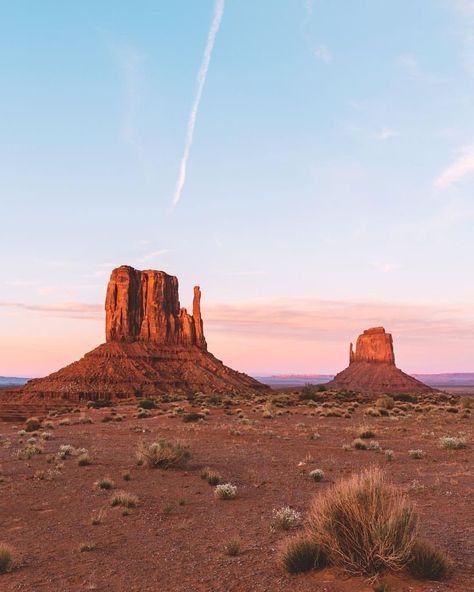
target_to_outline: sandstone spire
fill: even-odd
[[[352,343],[350,349],[350,363],[362,361],[371,362],[380,362],[395,365],[395,359],[393,345],[392,334],[386,333],[384,327],[376,327],[365,330],[357,339],[355,352],[354,353]]]
[[[169,345],[197,346],[206,349],[206,343],[203,333],[203,325],[200,312],[200,289],[194,289],[193,317],[189,315],[185,308],[180,307],[177,278],[162,271],[148,270],[140,271],[128,266],[122,266],[113,270],[107,289],[105,308],[106,312],[106,341],[147,341]]]

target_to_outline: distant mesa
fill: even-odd
[[[122,266],[113,270],[108,284],[105,304],[106,316],[106,342],[87,354],[80,360],[44,378],[28,381],[22,392],[36,399],[62,398],[68,400],[85,400],[126,398],[134,395],[185,394],[191,392],[220,393],[255,392],[269,388],[252,378],[229,368],[207,351],[200,306],[201,292],[199,287],[195,287],[192,314],[180,306],[177,278],[162,271],[148,270],[140,271],[128,266]]]
[[[349,353],[349,366],[333,378],[327,386],[334,389],[362,391],[373,393],[418,393],[429,392],[433,389],[408,375],[396,367],[392,335],[386,332],[383,327],[376,327],[365,330],[357,339],[355,351],[351,342]]]

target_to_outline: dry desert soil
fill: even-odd
[[[270,406],[261,399],[214,405],[204,402],[200,406],[186,401],[162,403],[146,418],[138,418],[136,402],[113,407],[113,416],[120,421],[102,421],[112,410],[83,408],[51,416],[35,435],[21,432],[24,422],[0,422],[0,541],[13,548],[14,564],[9,572],[0,576],[1,591],[70,592],[90,590],[140,592],[271,592],[291,590],[305,592],[369,592],[374,586],[363,578],[349,577],[330,568],[296,576],[285,573],[278,563],[278,549],[291,532],[270,530],[273,509],[289,505],[302,514],[303,525],[311,500],[338,480],[371,465],[383,467],[391,481],[406,491],[417,506],[421,533],[446,551],[454,563],[452,575],[443,582],[419,581],[404,573],[383,577],[392,592],[467,592],[474,589],[474,509],[473,420],[460,408],[454,413],[450,404],[401,404],[401,410],[379,417],[366,416],[369,403],[361,403],[353,412],[345,413],[350,403],[339,403],[334,407],[332,402],[301,404],[295,392],[276,394],[278,405]],[[188,444],[193,457],[185,468],[163,470],[137,466],[135,453],[140,441],[153,442],[163,438]],[[237,499],[223,501],[214,498],[214,488],[199,476],[205,466],[217,471],[224,481],[237,485]],[[361,425],[370,426],[383,451],[342,449],[358,435]],[[110,499],[118,489],[138,496],[138,505],[124,513],[123,508],[111,506]],[[92,464],[79,467],[77,452],[61,460],[56,457],[61,445],[87,449]],[[44,443],[42,452],[27,459],[18,458],[18,451],[26,449],[30,436]],[[445,450],[440,444],[441,436],[462,436],[469,446],[458,450]],[[236,537],[240,538],[241,552],[233,558],[224,552],[225,543]],[[205,418],[195,422],[183,422],[185,413],[205,411]],[[315,467],[324,470],[324,481],[316,483],[307,476]],[[93,484],[106,477],[114,481],[113,490],[101,490]],[[421,459],[412,459],[407,451],[420,448],[427,454]],[[384,450],[394,450],[394,459],[388,462]],[[45,440],[38,436],[46,430],[52,438]],[[91,524],[100,511],[101,524]],[[129,470],[131,479],[122,479]]]

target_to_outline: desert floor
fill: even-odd
[[[277,562],[279,545],[292,533],[270,530],[272,510],[289,504],[304,516],[314,496],[338,479],[369,465],[384,466],[391,480],[405,490],[418,506],[421,533],[447,551],[454,563],[453,575],[444,582],[418,582],[404,573],[385,577],[393,592],[469,591],[474,589],[474,507],[473,420],[443,408],[409,409],[404,417],[365,417],[363,404],[349,418],[323,416],[328,410],[304,405],[277,408],[265,419],[263,405],[240,402],[239,407],[211,407],[206,419],[195,423],[183,423],[183,412],[202,409],[185,402],[160,405],[161,414],[138,420],[136,405],[122,405],[114,409],[124,420],[101,422],[110,409],[80,409],[93,423],[79,423],[79,411],[50,419],[54,425],[40,430],[52,433],[42,453],[22,461],[14,455],[26,445],[30,434],[18,435],[23,423],[0,423],[0,541],[13,547],[15,560],[13,571],[0,576],[1,591],[70,592],[90,590],[139,592],[256,591],[366,592],[373,586],[362,578],[348,578],[332,569],[294,576],[286,574]],[[136,466],[135,451],[140,441],[151,442],[164,438],[188,443],[193,456],[186,469],[152,469]],[[237,499],[225,501],[214,499],[213,487],[200,477],[200,471],[207,465],[238,488]],[[394,450],[395,459],[388,463],[383,452],[342,449],[356,437],[362,424],[370,426],[381,448]],[[62,444],[87,449],[93,463],[80,467],[74,455],[56,463],[51,460]],[[116,489],[138,495],[139,505],[124,516],[122,508],[111,507],[110,499]],[[440,437],[462,434],[470,445],[462,450],[444,450],[440,445]],[[241,553],[233,558],[224,553],[224,544],[237,535],[241,541]],[[113,491],[95,489],[94,482],[107,476],[116,483]],[[315,484],[307,475],[313,468],[323,469],[325,480]],[[409,449],[422,449],[427,455],[418,461],[409,457]],[[103,508],[103,522],[94,526],[90,519]],[[121,475],[129,470],[132,478],[126,482]],[[89,544],[92,550],[80,551],[83,544]],[[72,425],[58,425],[66,417]]]

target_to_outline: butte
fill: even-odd
[[[106,341],[81,359],[44,378],[30,380],[23,389],[23,397],[32,400],[50,401],[61,399],[69,401],[122,399],[131,397],[170,394],[187,394],[197,392],[225,394],[250,393],[268,390],[266,386],[245,374],[227,367],[207,350],[200,307],[201,293],[199,287],[195,287],[192,315],[180,306],[177,278],[162,271],[148,270],[140,271],[128,266],[122,266],[113,270],[108,284],[105,304],[106,318]]]
[[[365,330],[357,339],[355,352],[352,343],[350,344],[349,365],[346,369],[336,375],[334,379],[327,384],[329,388],[341,390],[364,391],[370,393],[411,393],[415,394],[433,392],[431,388],[400,370],[396,367],[392,335],[385,332],[384,327],[376,327]]]

